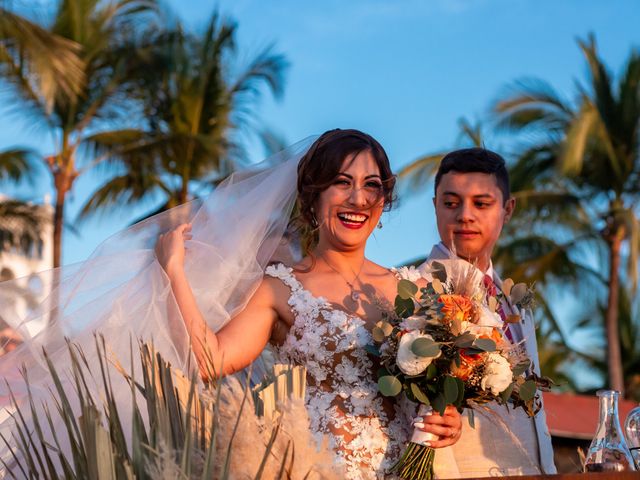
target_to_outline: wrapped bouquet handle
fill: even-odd
[[[413,432],[410,442],[424,446],[428,446],[430,442],[438,438],[434,433],[426,432],[421,429],[415,426]],[[418,416],[423,417],[429,415],[433,412],[433,408],[424,404],[420,404],[418,411]]]

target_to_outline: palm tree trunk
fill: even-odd
[[[56,201],[54,213],[53,232],[53,267],[56,268],[60,266],[61,262],[61,248],[62,240],[63,216],[65,196],[65,192],[57,190],[56,195]]]
[[[607,337],[607,361],[609,377],[609,384],[611,389],[619,391],[622,397],[624,394],[624,379],[621,355],[620,340],[618,320],[619,292],[619,282],[620,250],[625,234],[624,226],[620,225],[616,225],[606,237],[609,247],[610,261],[609,284],[608,300],[605,321],[605,325]]]
[[[54,179],[54,183],[56,190],[56,200],[54,212],[53,233],[53,267],[58,268],[61,264],[62,236],[64,221],[64,208],[66,195],[71,188],[77,175],[67,173],[66,171],[60,169],[53,172]]]

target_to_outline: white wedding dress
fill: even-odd
[[[336,452],[338,464],[343,464],[349,479],[377,479],[388,478],[386,473],[399,457],[411,434],[411,407],[400,401],[385,399],[378,391],[373,364],[364,347],[373,343],[364,321],[357,316],[336,308],[322,297],[314,297],[295,277],[291,268],[278,264],[269,266],[265,274],[279,279],[292,290],[288,301],[295,318],[284,343],[276,348],[276,360],[281,363],[303,365],[307,370],[307,386],[305,402],[308,409],[312,432],[319,443],[325,435],[329,437],[330,447]]]

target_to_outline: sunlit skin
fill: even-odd
[[[382,181],[377,164],[371,153],[367,150],[360,153],[354,157],[346,159],[340,172],[331,185],[321,193],[314,209],[319,226],[319,243],[316,249],[316,254],[328,256],[334,252],[358,254],[363,255],[367,240],[378,223],[384,206]]]
[[[313,208],[318,225],[319,242],[313,253],[315,258],[307,257],[296,268],[296,276],[305,289],[342,309],[349,311],[361,317],[370,330],[382,315],[376,299],[392,302],[396,295],[397,280],[389,270],[365,258],[364,254],[367,240],[377,225],[384,207],[384,198],[380,171],[374,158],[368,150],[346,158],[338,174],[329,187],[322,192]],[[261,353],[267,343],[282,344],[295,318],[288,302],[291,293],[288,287],[278,279],[266,276],[244,310],[218,332],[211,331],[206,325],[184,272],[184,240],[191,238],[191,226],[186,224],[160,237],[156,246],[156,254],[169,279],[185,325],[190,335],[200,337],[192,343],[199,364],[206,365],[211,359],[221,372],[229,374],[246,367]],[[443,416],[436,414],[424,418],[418,427],[439,437],[431,442],[434,448],[444,447],[455,443],[461,435],[461,419],[454,407],[448,407]],[[350,288],[347,282],[351,282],[362,295],[362,301],[350,305]],[[198,345],[207,345],[209,360],[205,360],[205,353]]]
[[[512,216],[515,206],[515,199],[512,197],[504,201],[502,193],[497,183],[495,175],[477,172],[465,173],[451,171],[442,176],[433,200],[436,213],[438,232],[443,243],[460,257],[475,265],[482,271],[486,271],[490,265],[491,255],[504,225]]]

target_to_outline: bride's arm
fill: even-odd
[[[174,296],[191,341],[192,347],[203,377],[211,373],[227,375],[246,367],[259,356],[269,340],[272,329],[278,317],[275,307],[274,293],[270,283],[263,281],[243,311],[232,319],[228,324],[216,333],[209,328],[197,304],[184,270],[184,241],[191,238],[191,225],[184,224],[166,234],[160,235],[155,250],[159,262],[169,278]]]

